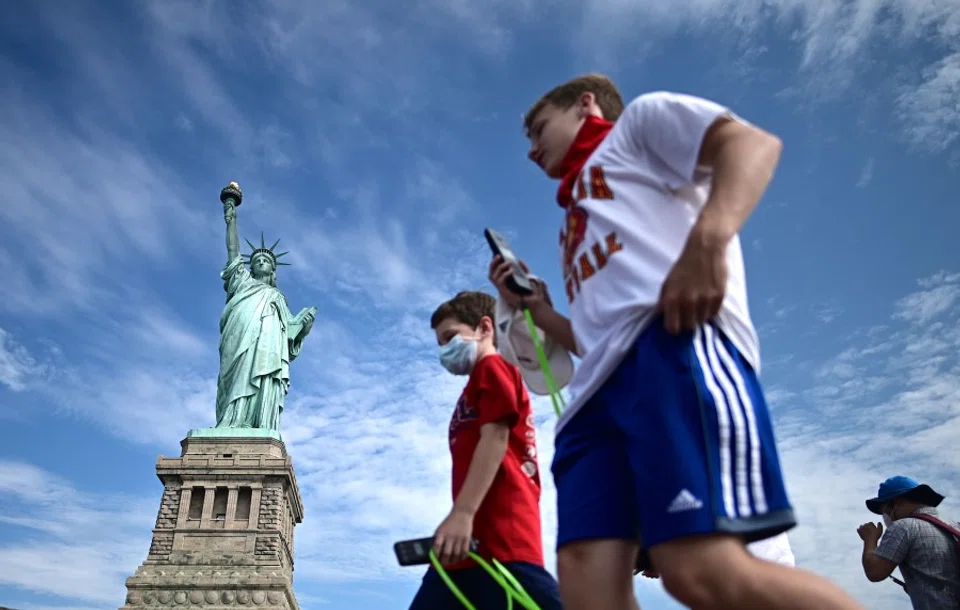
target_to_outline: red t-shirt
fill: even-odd
[[[481,358],[476,364],[455,408],[449,430],[449,441],[452,460],[452,493],[455,501],[466,479],[472,459],[480,438],[480,429],[485,424],[501,421],[511,427],[506,454],[492,484],[474,517],[473,535],[479,542],[479,554],[486,559],[495,558],[500,562],[521,561],[543,566],[542,538],[539,502],[541,491],[534,420],[528,396],[517,368],[496,354]],[[454,569],[475,566],[474,562],[468,560],[447,568]]]

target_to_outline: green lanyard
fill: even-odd
[[[475,561],[505,590],[507,598],[507,610],[512,610],[514,598],[525,610],[540,610],[540,608],[511,573],[496,559],[492,559],[493,566],[477,554],[470,551],[467,556]],[[477,610],[456,585],[440,563],[432,548],[429,553],[430,562],[452,593],[463,605],[468,610]]]
[[[543,347],[539,339],[532,315],[528,307],[523,309],[524,314],[530,334],[535,346],[540,364],[545,380],[547,389],[550,393],[551,399],[555,412],[558,417],[561,415],[562,410],[566,405],[558,387],[547,358]]]

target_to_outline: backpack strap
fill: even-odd
[[[932,515],[924,513],[916,513],[908,516],[908,518],[916,518],[927,522],[950,534],[955,538],[957,543],[960,544],[960,529]]]

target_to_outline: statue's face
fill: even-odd
[[[251,272],[254,278],[260,278],[269,276],[274,270],[273,262],[269,256],[260,253],[251,260]]]

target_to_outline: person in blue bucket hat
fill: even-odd
[[[867,510],[883,517],[883,523],[868,522],[861,525],[857,531],[863,542],[862,564],[866,577],[873,582],[880,582],[890,577],[898,566],[903,576],[903,585],[915,610],[943,610],[960,608],[960,524],[942,519],[937,509],[945,497],[928,486],[906,476],[898,475],[887,479],[880,484],[876,497],[865,500]]]
[[[866,507],[875,514],[883,515],[883,507],[898,498],[908,499],[912,498],[926,506],[933,507],[938,507],[945,497],[936,492],[928,485],[919,483],[910,477],[899,475],[887,479],[879,485],[877,497],[866,500]]]

